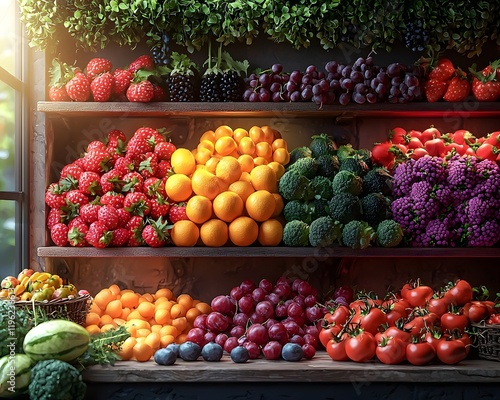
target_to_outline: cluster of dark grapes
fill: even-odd
[[[243,78],[235,71],[224,71],[226,72],[204,74],[201,79],[200,90],[200,100],[203,102],[234,102],[241,101],[244,88]]]
[[[170,61],[170,56],[169,37],[166,32],[162,32],[159,42],[155,43],[151,49],[151,53],[154,61],[156,65],[168,65]]]
[[[419,52],[423,51],[425,47],[429,42],[430,38],[429,31],[424,28],[424,22],[420,19],[414,22],[408,22],[406,25],[406,30],[404,38],[406,47],[410,49],[415,52]]]
[[[393,63],[384,68],[375,64],[371,56],[365,58],[360,57],[352,64],[344,64],[333,61],[327,62],[323,72],[313,65],[308,66],[304,72],[295,70],[288,74],[282,72],[283,67],[279,64],[273,65],[270,71],[265,71],[258,74],[251,74],[246,81],[247,87],[243,96],[244,101],[255,102],[288,102],[311,101],[319,105],[338,103],[342,105],[346,105],[352,102],[359,104],[380,102],[405,103],[422,99],[422,89],[420,85],[420,70],[416,67],[408,66],[398,63]]]
[[[280,277],[275,284],[266,279],[261,280],[258,285],[247,279],[231,290],[229,295],[220,295],[214,298],[211,303],[212,310],[211,314],[197,316],[193,323],[193,327],[187,334],[186,340],[197,344],[202,348],[208,343],[214,342],[219,345],[229,354],[236,348],[245,348],[250,360],[261,357],[274,360],[291,357],[287,352],[291,349],[297,362],[300,358],[313,358],[319,346],[319,332],[325,311],[324,307],[318,304],[317,291],[306,281],[299,279],[291,280],[285,277]],[[291,343],[295,346],[285,346]]]
[[[196,101],[197,95],[197,80],[196,76],[192,75],[184,74],[173,74],[169,76],[168,75],[167,80],[169,98],[171,102],[189,102]]]

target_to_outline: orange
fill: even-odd
[[[159,333],[161,329],[163,326],[164,325],[156,324],[151,326],[151,332]]]
[[[116,284],[111,284],[113,285],[109,286],[110,291],[116,296],[120,295],[121,291],[120,287]]]
[[[136,330],[141,329],[150,329],[150,324],[146,321],[142,319],[138,318],[140,319],[132,319],[128,321],[127,321],[125,325],[128,327],[135,327]]]
[[[204,302],[200,302],[195,305],[195,307],[203,314],[208,314],[213,311],[212,310],[211,307],[208,303]]]
[[[101,333],[104,333],[110,330],[112,330],[116,328],[116,325],[114,324],[105,324],[107,325],[103,325],[100,329]]]
[[[123,307],[134,308],[138,306],[139,299],[139,295],[137,293],[131,292],[126,292],[121,295],[120,300],[122,304]]]
[[[173,171],[177,174],[191,175],[194,171],[196,167],[196,161],[194,156],[190,150],[183,148],[177,148],[173,153],[170,161]]]
[[[244,208],[244,204],[240,196],[234,192],[228,191],[224,191],[216,197],[213,201],[213,209],[216,216],[220,219],[228,223],[232,221],[237,217],[241,216]]]
[[[236,158],[230,156],[226,156],[221,158],[216,167],[216,176],[222,180],[222,181],[228,185],[238,180],[241,175],[242,170],[240,164]]]
[[[136,330],[136,337],[147,337],[151,332],[151,330],[146,328],[139,328],[137,329]]]
[[[207,149],[201,148],[203,149],[196,149],[195,156],[195,158],[197,165],[205,165],[207,161],[211,158],[213,154]]]
[[[215,174],[216,167],[218,163],[220,160],[220,158],[218,157],[212,156],[207,162],[206,160],[205,166],[206,170],[213,174]]]
[[[195,195],[188,200],[185,211],[188,218],[192,221],[198,224],[201,224],[209,219],[212,215],[212,203],[207,197],[199,195]]]
[[[283,226],[278,220],[274,219],[268,219],[260,224],[259,228],[258,239],[259,243],[263,246],[275,246],[279,245],[282,239],[283,235]]]
[[[164,325],[168,324],[171,322],[170,311],[164,308],[160,308],[155,311],[154,318],[157,324]]]
[[[260,165],[255,167],[250,173],[251,183],[255,190],[266,190],[270,192],[277,192],[277,181],[276,174],[273,169],[266,165]]]
[[[256,153],[257,157],[262,157],[269,161],[268,162],[272,161],[273,153],[272,148],[270,144],[266,142],[260,142],[256,144]]]
[[[254,159],[254,163],[256,166],[261,165],[267,165],[269,162],[266,158],[262,157],[255,157]]]
[[[285,171],[285,169],[284,165],[275,161],[273,161],[269,163],[266,165],[275,171],[276,176],[276,178],[279,182],[279,180],[283,175]]]
[[[254,163],[253,158],[251,155],[247,154],[241,154],[237,159],[241,167],[242,172],[250,172],[254,167]]]
[[[126,318],[128,320],[126,321],[137,320],[142,319],[142,317],[138,310],[136,309],[131,311],[130,311]]]
[[[223,246],[227,243],[228,239],[228,228],[227,224],[223,221],[219,219],[211,219],[203,224],[200,229],[200,237],[202,242],[205,246],[212,247],[218,247]]]
[[[238,180],[230,185],[228,190],[236,193],[240,196],[244,203],[247,199],[249,195],[255,191],[251,183],[242,180]]]
[[[225,189],[226,185],[221,179],[206,169],[198,169],[193,173],[191,181],[192,191],[197,195],[203,196],[211,200],[212,200]],[[168,178],[167,182],[172,178]]]
[[[186,318],[188,322],[193,322],[197,316],[201,315],[202,313],[198,308],[194,307],[193,307],[189,309],[188,310],[186,313]]]
[[[249,136],[253,141],[256,144],[262,141],[263,141],[266,136],[265,132],[258,126],[252,126],[249,130]]]
[[[223,156],[229,155],[230,154],[237,149],[238,145],[237,144],[233,138],[229,136],[223,136],[216,140],[215,145],[215,151],[219,154]]]
[[[89,332],[90,335],[94,335],[102,333],[101,332],[101,330],[98,325],[94,324],[90,324],[92,325],[88,325],[84,328]]]
[[[159,332],[161,336],[170,335],[174,336],[175,337],[179,334],[178,329],[171,325],[166,325],[162,327]]]
[[[191,196],[192,192],[191,179],[186,175],[181,173],[177,173],[167,178],[165,186],[166,193],[169,199],[175,202],[180,202],[185,201]]]
[[[143,302],[138,305],[137,310],[142,317],[146,320],[147,320],[151,319],[154,315],[155,311],[155,305],[149,302]]]
[[[184,294],[180,294],[177,298],[177,303],[183,306],[184,306],[185,309],[188,310],[192,307],[193,301],[194,300],[189,294],[183,293]]]
[[[108,324],[112,324],[113,322],[113,317],[110,316],[106,314],[103,314],[100,319],[100,326],[106,325]]]
[[[281,137],[281,135],[279,132],[272,128],[266,125],[265,125],[261,127],[261,128],[264,133],[264,139],[262,139],[270,144],[272,144],[275,139],[279,137]]]
[[[248,137],[249,134],[248,131],[242,128],[236,128],[233,132],[233,137],[235,141],[239,144],[239,143],[243,137]]]
[[[233,132],[232,128],[227,125],[222,125],[218,127],[217,127],[215,131],[215,138],[216,140],[220,138],[225,136],[229,137],[233,137]]]
[[[183,332],[186,330],[187,326],[187,321],[186,317],[182,316],[172,320],[172,326],[174,326],[177,330],[179,332]]]
[[[175,222],[170,232],[171,239],[174,245],[184,247],[190,247],[194,246],[197,242],[199,238],[199,229],[197,225],[193,222],[189,220],[182,220]]]
[[[284,202],[282,196],[278,193],[272,193],[272,194],[275,199],[275,209],[272,215],[272,217],[276,217],[280,216],[284,208]]]
[[[154,297],[157,299],[161,297],[164,297],[170,300],[173,298],[173,292],[168,288],[159,288],[155,293]]]
[[[93,303],[94,303],[100,308],[98,309],[104,310],[109,302],[116,299],[116,297],[109,288],[104,288],[94,296]]]
[[[153,350],[157,350],[160,346],[160,342],[161,336],[156,332],[152,332],[146,337],[145,342],[145,343],[149,345]]]
[[[133,353],[132,351],[133,356],[137,361],[142,362],[148,361],[153,355],[154,351],[153,350],[147,343],[143,342],[144,343],[136,343],[133,348]]]
[[[269,191],[265,190],[257,190],[248,197],[245,204],[246,210],[249,216],[256,221],[262,222],[268,219],[273,215],[276,205],[276,201],[273,195]]]
[[[272,142],[272,150],[274,151],[279,148],[287,149],[287,143],[284,139],[280,138],[276,139]]]
[[[251,183],[251,180],[250,173],[246,172],[242,172],[242,173],[239,180],[244,181],[250,183]]]
[[[211,130],[208,130],[202,134],[199,140],[200,140],[200,143],[205,140],[207,140],[213,143],[215,143],[216,139],[215,136],[215,132]]]
[[[174,341],[178,344],[181,344],[186,342],[187,340],[187,333],[183,333],[176,337],[176,341]]]
[[[119,318],[126,320],[128,320],[128,317],[131,312],[131,309],[128,307],[124,307],[126,308],[122,308],[122,312]]]
[[[170,344],[175,342],[175,337],[172,335],[165,335],[160,337],[160,347],[163,348],[167,347]]]
[[[94,312],[89,312],[86,316],[85,324],[88,326],[91,325],[99,325],[101,317],[96,313]]]
[[[288,163],[290,159],[290,155],[287,149],[283,148],[278,148],[273,152],[272,156],[272,160],[281,164],[284,165],[288,164]]]
[[[259,228],[257,222],[251,218],[246,216],[242,216],[237,218],[229,224],[229,238],[234,245],[239,246],[250,246],[257,240]]]
[[[128,337],[122,344],[119,351],[118,350],[118,354],[124,362],[125,361],[130,360],[133,356],[133,349],[137,342],[135,338],[133,337]]]
[[[209,154],[213,154],[214,150],[215,150],[213,142],[207,139],[203,139],[205,140],[200,140],[200,142],[197,147],[198,152],[199,151],[202,149],[208,150],[211,153]]]
[[[256,146],[254,141],[249,137],[243,137],[240,141],[238,145],[238,152],[241,154],[247,154],[251,156],[254,156],[256,150]]]
[[[120,300],[111,300],[107,305],[105,311],[105,313],[113,318],[117,318],[121,316],[122,312],[122,304]]]
[[[145,293],[141,295],[139,299],[139,303],[143,302],[144,301],[151,302],[151,304],[155,300],[153,295],[149,293]]]
[[[114,318],[113,321],[115,325],[120,326],[125,324],[126,322],[127,321],[121,318]]]
[[[94,300],[92,303],[91,308],[90,306],[89,312],[93,312],[99,315],[100,316],[102,316],[103,312],[101,308],[95,303],[95,297]]]

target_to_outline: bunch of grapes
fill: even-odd
[[[193,328],[188,332],[186,340],[197,344],[202,347],[207,343],[214,342],[220,345],[229,354],[236,346],[244,346],[248,351],[250,359],[256,359],[262,355],[267,359],[277,359],[281,358],[283,346],[288,343],[295,343],[301,346],[305,358],[313,358],[319,346],[319,331],[325,311],[324,307],[318,305],[317,291],[306,281],[299,279],[291,280],[285,277],[280,277],[275,284],[266,279],[261,280],[258,285],[247,279],[231,290],[229,295],[220,295],[214,298],[211,303],[212,310],[211,314],[198,316],[193,323]]]
[[[274,64],[270,70],[263,71],[259,74],[253,73],[249,75],[245,82],[246,86],[243,96],[243,101],[256,102],[270,102],[291,101],[286,95],[284,88],[289,79],[289,75],[283,72],[283,66],[280,64]]]

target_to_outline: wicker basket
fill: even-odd
[[[476,337],[478,354],[480,358],[488,359],[489,360],[500,361],[500,324],[491,325],[481,324],[477,323],[472,325],[476,328],[478,334]]]
[[[90,295],[84,295],[76,298],[67,298],[48,301],[35,302],[29,301],[17,301],[14,303],[16,307],[24,309],[30,312],[33,312],[33,308],[39,308],[46,314],[49,319],[54,319],[61,318],[70,320],[81,325],[85,325],[86,316],[93,300]]]

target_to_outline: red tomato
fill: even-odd
[[[407,145],[408,149],[422,149],[424,146],[420,139],[417,137],[411,137]]]
[[[436,352],[437,349],[437,344],[440,340],[444,340],[443,336],[440,330],[441,329],[432,328],[434,329],[429,329],[426,333],[424,337],[424,340],[431,344]]]
[[[439,130],[433,126],[430,127],[421,132],[422,138],[421,136],[421,140],[424,144],[429,140],[435,139],[441,137],[441,134]]]
[[[406,144],[407,142],[407,138],[408,136],[406,130],[400,127],[395,127],[390,131],[388,136],[388,140],[395,144]]]
[[[430,154],[423,148],[417,148],[419,149],[415,149],[411,152],[410,157],[415,160]]]
[[[498,148],[499,146],[500,148],[500,131],[496,131],[489,134],[488,134],[483,143],[488,143]]]
[[[327,321],[331,324],[334,324],[339,326],[343,326],[347,321],[350,316],[351,312],[351,311],[348,307],[343,305],[339,305],[331,314]]]
[[[414,137],[420,139],[418,140],[422,141],[422,132],[420,131],[414,130],[410,130],[409,132],[408,130],[408,135],[412,138]]]
[[[335,361],[346,361],[350,359],[346,353],[346,342],[345,338],[338,340],[333,339],[328,342],[326,346],[326,351],[329,356]]]
[[[463,333],[462,336],[458,337],[455,338],[455,339],[463,342],[466,348],[466,355],[468,355],[470,350],[471,345],[471,341],[470,337],[467,333]]]
[[[383,325],[387,323],[387,319],[386,315],[380,308],[367,306],[369,307],[360,310],[360,312],[355,315],[352,321],[355,324],[359,323],[360,327],[367,332],[369,332],[374,335],[379,332],[379,328]]]
[[[375,356],[376,350],[377,345],[373,335],[371,333],[360,330],[359,332],[347,337],[345,341],[345,350],[347,355],[352,361],[359,362],[365,362],[371,359]]]
[[[341,329],[342,329],[340,325],[331,325],[329,326],[321,329],[319,333],[319,340],[323,346],[324,347],[326,348],[328,342],[334,338],[334,337],[340,333]]]
[[[429,363],[435,358],[436,352],[431,344],[425,341],[423,342],[415,343],[411,343],[406,346],[406,357],[408,361],[413,365],[421,366]]]
[[[475,138],[473,134],[467,130],[463,129],[459,129],[454,132],[452,136],[453,138],[454,143],[461,145],[466,144],[470,144],[475,142]]]
[[[407,289],[404,286],[401,292],[402,297],[407,300],[411,307],[415,308],[416,307],[424,307],[429,300],[430,300],[434,293],[433,289],[429,286],[417,284],[418,285],[412,288],[410,285]]]
[[[409,305],[407,307],[407,301],[403,300],[399,300],[401,301],[394,302],[386,307],[385,308],[387,322],[389,326],[395,326],[398,320],[403,320],[407,317],[408,313]]]
[[[467,146],[460,144],[454,143],[450,143],[446,145],[445,146],[445,155],[450,154],[457,154],[461,156],[461,155],[465,154],[465,152],[468,146]]]
[[[390,337],[385,336],[377,345],[376,350],[376,356],[381,363],[393,365],[402,363],[406,357],[406,349],[407,343],[398,338]]]
[[[424,145],[426,149],[430,156],[443,157],[446,153],[445,145],[442,139],[438,138],[425,141]]]
[[[381,143],[375,144],[372,150],[372,158],[373,162],[377,164],[385,167],[391,169],[394,163],[395,157],[393,153],[389,151],[393,143],[386,141]]]
[[[383,332],[378,333],[375,337],[377,342],[379,342],[382,338],[384,336],[388,337],[397,338],[406,343],[410,343],[412,338],[411,334],[403,329],[401,329],[395,326],[391,327],[390,327]]]
[[[433,296],[428,302],[426,307],[428,311],[434,313],[439,317],[446,313],[450,304],[450,299],[447,297],[435,297]]]
[[[428,329],[432,329],[439,318],[436,314],[432,313],[421,315],[416,315],[405,324],[404,327],[405,330],[410,332],[412,336],[417,336]]]
[[[471,301],[464,305],[463,310],[464,315],[472,322],[479,322],[488,318],[490,314],[490,308],[485,304],[481,301]]]
[[[486,143],[481,144],[481,146],[477,148],[475,153],[478,158],[482,160],[486,159],[491,161],[495,161],[497,157],[498,151],[499,153],[499,148],[489,143],[484,142]]]
[[[466,346],[463,341],[454,339],[444,340],[438,342],[436,352],[438,359],[442,362],[449,365],[456,364],[466,358],[467,354]]]
[[[451,296],[452,304],[459,306],[463,306],[467,303],[472,300],[473,295],[473,291],[471,285],[467,281],[463,280],[457,280],[447,291],[447,295]]]

